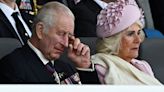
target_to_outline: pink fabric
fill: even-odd
[[[134,59],[133,59],[131,63],[132,65],[141,71],[149,75],[154,77],[154,74],[149,64],[145,61],[141,61]],[[100,65],[96,64],[95,67],[96,70],[100,81],[102,84],[105,84],[105,81],[104,80],[107,69],[104,67]]]
[[[154,74],[149,64],[145,61],[141,61],[134,59],[133,59],[131,63],[131,64],[137,68],[138,69],[144,72],[149,75],[154,77]]]
[[[105,84],[105,81],[104,80],[107,69],[104,67],[100,65],[96,64],[95,66],[99,79],[101,83],[101,84]]]
[[[97,36],[101,38],[108,37],[122,31],[134,23],[141,18],[141,14],[142,15],[140,10],[138,6],[135,1],[136,0],[117,0],[116,2],[112,2],[108,3],[108,5],[104,10],[103,8],[98,16],[97,27]]]

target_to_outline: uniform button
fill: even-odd
[[[29,23],[33,23],[33,21],[31,20],[29,20]]]
[[[25,36],[28,36],[27,32],[26,34],[25,32]]]

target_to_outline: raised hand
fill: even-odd
[[[74,36],[70,36],[69,39],[69,43],[68,56],[73,62],[76,66],[76,67],[83,68],[89,68],[91,64],[90,59],[90,48],[86,45],[82,43],[81,43],[79,38],[75,38]]]

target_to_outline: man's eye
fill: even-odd
[[[58,35],[63,36],[66,34],[63,32],[59,32]]]

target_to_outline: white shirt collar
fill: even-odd
[[[15,12],[18,12],[19,15],[18,16],[20,20],[23,24],[26,30],[26,32],[29,34],[30,38],[32,34],[30,30],[24,20],[23,20],[17,5],[16,4],[15,10],[10,7],[9,6],[5,4],[0,2],[0,8],[7,18],[15,30],[15,31],[18,36],[20,40],[22,40],[17,30],[15,25],[15,21],[11,15]]]
[[[20,15],[20,12],[17,6],[17,4],[15,10],[10,7],[9,6],[5,4],[0,2],[0,5],[1,9],[3,12],[7,17],[11,17],[12,13],[14,12],[18,12]]]
[[[43,54],[42,54],[40,50],[33,46],[29,40],[28,39],[27,43],[29,46],[37,55],[43,63],[45,66],[49,61],[49,60],[45,58]]]

